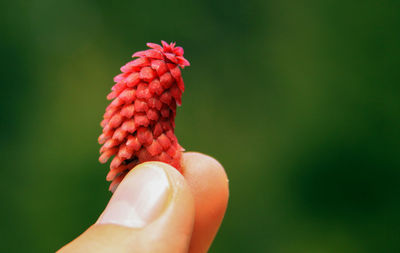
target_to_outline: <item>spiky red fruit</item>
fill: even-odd
[[[140,163],[147,161],[160,161],[170,164],[180,171],[181,167],[180,160],[183,149],[179,144],[174,133],[176,109],[176,105],[181,105],[181,97],[184,90],[184,83],[179,69],[191,65],[183,56],[184,50],[180,47],[176,47],[174,43],[168,44],[162,40],[162,46],[152,43],[146,43],[150,49],[133,54],[133,60],[121,67],[122,73],[113,78],[116,83],[112,88],[112,92],[106,98],[112,101],[106,109],[102,123],[103,131],[98,140],[103,145],[100,150],[101,155],[99,159],[100,163],[106,163],[109,158],[114,156],[106,179],[112,182],[109,189],[113,192],[131,168]]]

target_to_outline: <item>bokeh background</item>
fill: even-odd
[[[182,107],[178,110],[176,131],[181,144],[188,150],[200,151],[216,157],[225,167],[230,179],[230,201],[224,222],[210,252],[358,252],[400,252],[400,13],[400,1],[382,0],[351,1],[333,0],[304,2],[295,0],[255,1],[178,1],[13,0],[0,2],[1,157],[1,252],[52,252],[77,236],[95,221],[111,196],[105,176],[109,167],[98,163],[98,136],[101,131],[99,123],[107,103],[106,96],[121,65],[129,61],[132,52],[145,49],[145,42],[174,41],[185,48],[185,55],[192,65],[183,72],[186,88]]]

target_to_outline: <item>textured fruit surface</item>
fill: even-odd
[[[107,107],[101,123],[103,131],[98,140],[101,145],[99,162],[105,163],[113,156],[106,180],[111,181],[110,190],[114,191],[127,173],[137,164],[148,161],[161,161],[169,164],[181,171],[181,153],[183,149],[179,144],[174,133],[176,109],[177,105],[181,105],[181,99],[184,88],[184,84],[180,69],[191,64],[183,57],[184,50],[180,47],[176,47],[174,43],[168,44],[162,40],[162,46],[152,43],[146,43],[150,49],[132,54],[134,59],[121,67],[121,73],[114,78],[115,83],[106,99],[113,100]]]

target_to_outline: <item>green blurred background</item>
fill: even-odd
[[[105,177],[108,167],[98,163],[98,136],[101,131],[99,123],[107,103],[106,96],[120,67],[129,60],[133,52],[145,49],[145,42],[174,41],[185,48],[185,55],[192,65],[183,72],[186,88],[182,107],[178,110],[176,131],[181,144],[188,150],[200,151],[216,157],[225,167],[230,179],[230,201],[224,222],[210,252],[358,252],[400,252],[400,31],[400,0],[371,1],[301,1],[291,0],[269,1],[165,1],[15,0],[0,3],[1,101],[1,129],[2,181],[0,185],[1,207],[1,252],[52,252],[76,237],[97,219],[111,195]]]

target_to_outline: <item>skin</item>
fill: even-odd
[[[171,181],[174,193],[169,201],[168,207],[161,214],[158,218],[142,228],[132,228],[111,224],[94,224],[77,238],[58,251],[59,253],[76,252],[114,252],[118,253],[127,252],[181,252],[200,253],[207,252],[220,226],[226,210],[229,195],[228,180],[223,167],[215,159],[200,153],[189,152],[184,154],[182,159],[183,169],[183,176],[172,167],[166,164],[157,162],[158,166],[162,166]]]

